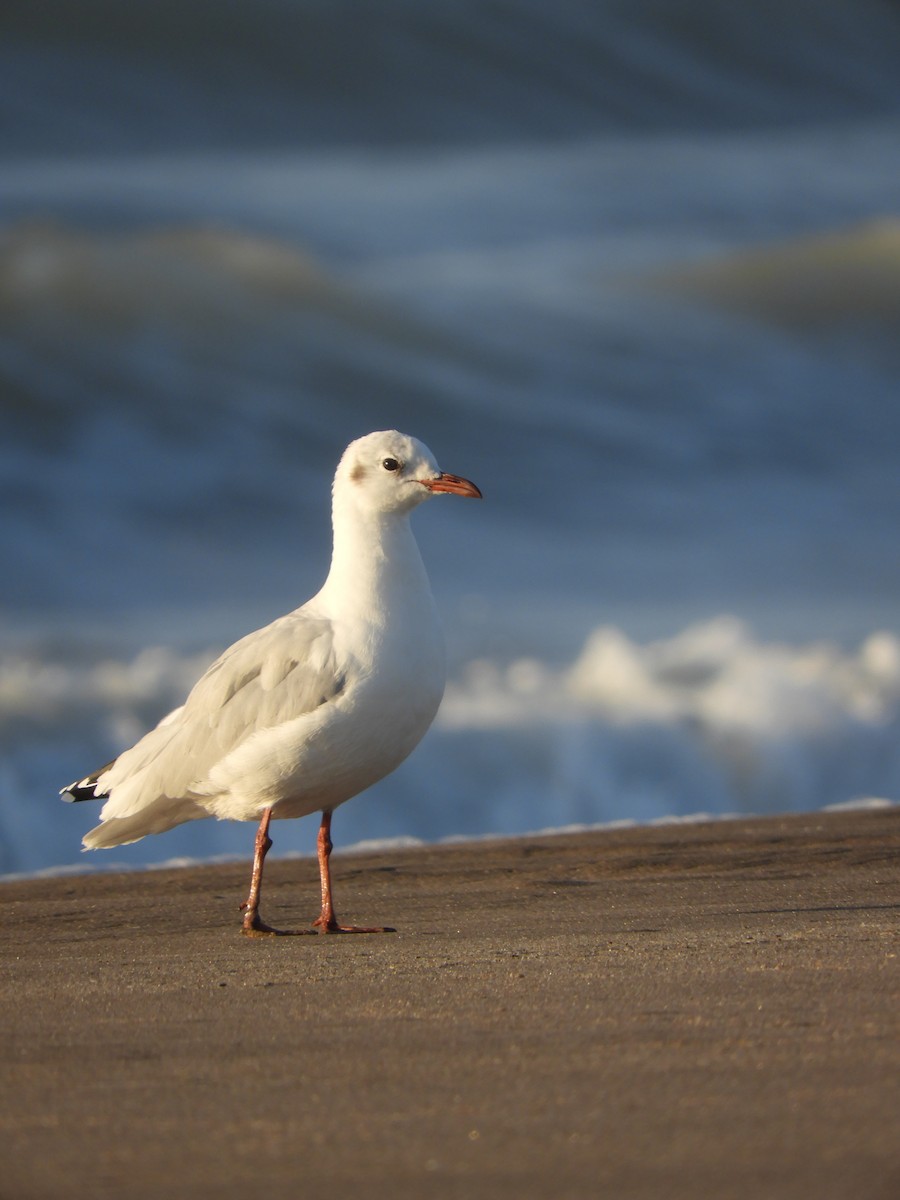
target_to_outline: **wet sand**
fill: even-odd
[[[250,864],[0,884],[3,905],[0,1070],[0,1200],[298,1197],[614,1198],[893,1200],[900,1187],[900,808],[874,811],[646,828],[334,857],[336,897],[342,919],[396,925],[393,935],[244,939],[237,927]],[[273,924],[301,923],[317,913],[316,864],[303,860],[270,863],[262,915]]]

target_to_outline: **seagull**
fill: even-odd
[[[60,791],[66,801],[105,800],[98,825],[82,839],[85,849],[111,848],[205,817],[258,822],[249,895],[243,907],[243,934],[395,932],[391,928],[341,925],[335,916],[330,869],[332,813],[336,807],[389,774],[408,756],[430,727],[443,695],[445,676],[443,637],[427,575],[409,521],[412,510],[437,492],[479,498],[482,492],[468,479],[440,471],[430,450],[417,439],[393,430],[374,432],[350,443],[337,466],[332,493],[333,551],[329,573],[320,591],[301,607],[237,641],[208,668],[182,704],[120,757]],[[322,908],[310,929],[283,931],[268,926],[259,916],[264,860],[272,844],[269,832],[272,819],[300,817],[321,810],[317,842]]]

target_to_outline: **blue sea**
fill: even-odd
[[[426,441],[443,468],[476,480],[483,504],[441,498],[413,517],[447,632],[451,676],[444,705],[427,739],[396,774],[337,812],[334,840],[441,839],[619,822],[796,811],[900,799],[900,5],[884,0],[617,2],[598,0],[388,0],[83,1],[6,2],[0,33],[0,873],[250,853],[250,827],[206,820],[110,853],[79,856],[96,810],[59,803],[58,788],[115,755],[179,702],[209,661],[232,640],[301,603],[321,585],[329,560],[330,477],[346,442],[373,429],[397,427]],[[274,826],[276,852],[311,851],[317,822],[313,818]]]

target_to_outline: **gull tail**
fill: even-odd
[[[105,774],[114,764],[116,760],[113,760],[82,779],[74,782],[61,789],[60,794],[61,799],[66,802],[76,802],[104,799],[108,796],[106,792],[97,790],[98,779]]]

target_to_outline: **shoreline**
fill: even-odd
[[[900,809],[895,807],[663,825],[343,853],[334,860],[336,900],[342,919],[396,925],[397,935],[246,939],[237,932],[250,862],[43,877],[2,883],[1,1057],[2,1200],[84,1197],[237,1197],[259,1188],[273,1200],[325,1192],[380,1197],[659,1197],[721,1196],[889,1200],[900,1182],[895,1113],[900,1095]],[[263,916],[276,925],[301,925],[317,912],[316,863],[306,856],[268,863]]]
[[[713,824],[733,821],[746,822],[796,817],[810,817],[835,813],[861,813],[900,808],[900,802],[878,797],[871,797],[828,806],[817,810],[768,814],[727,812],[718,814],[705,812],[663,816],[644,821],[625,819],[531,830],[516,834],[490,833],[471,835],[451,835],[431,841],[408,835],[382,839],[369,839],[344,846],[334,844],[334,860],[361,855],[389,855],[399,851],[463,845],[472,846],[497,842],[509,842],[663,827]],[[156,862],[131,864],[121,860],[105,863],[103,858],[93,856],[82,862],[55,865],[33,871],[0,873],[0,885],[38,880],[78,877],[95,873],[121,874],[235,865],[252,860],[252,836],[248,841],[248,854],[231,853],[199,858],[178,856]],[[274,847],[267,857],[267,863],[316,860],[316,850],[280,852]],[[255,829],[254,822],[245,822],[246,828]]]

